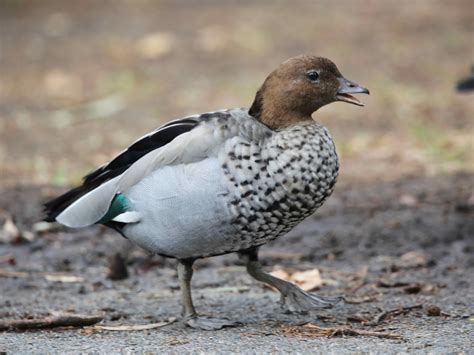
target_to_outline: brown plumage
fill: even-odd
[[[313,120],[310,115],[323,106],[338,100],[337,96],[340,85],[340,79],[344,78],[334,63],[328,59],[309,55],[302,55],[290,59],[279,65],[277,69],[270,73],[257,93],[254,101],[248,113],[273,129],[283,129],[298,122]],[[308,75],[314,72],[319,76],[315,81],[308,80]]]

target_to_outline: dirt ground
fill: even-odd
[[[159,329],[144,331],[94,331],[67,329],[0,333],[1,350],[9,352],[92,351],[114,352],[123,351],[234,351],[277,352],[312,351],[417,352],[424,353],[469,352],[474,344],[474,290],[472,276],[474,269],[474,206],[467,203],[472,190],[472,175],[457,175],[446,177],[410,179],[402,182],[366,186],[356,189],[339,189],[323,209],[288,235],[262,249],[262,258],[269,269],[302,270],[319,269],[324,283],[315,291],[327,295],[344,294],[349,302],[334,309],[307,315],[288,314],[277,303],[279,295],[250,278],[236,256],[230,255],[198,261],[193,281],[196,303],[201,312],[240,321],[243,326],[214,332],[199,331],[185,328],[178,322]],[[179,293],[174,261],[146,254],[141,250],[132,248],[125,239],[107,229],[95,227],[73,232],[62,229],[43,233],[32,242],[12,246],[0,245],[0,255],[14,255],[16,265],[2,265],[2,270],[21,271],[26,275],[1,278],[0,313],[2,320],[44,316],[54,311],[104,315],[106,325],[130,325],[154,323],[180,315]],[[3,191],[0,206],[14,211],[20,229],[29,227],[39,214],[38,202],[51,193],[51,189],[19,189]],[[373,331],[380,330],[400,335],[401,339],[387,339],[364,336],[327,337],[305,334],[304,321],[323,327],[345,327]],[[107,256],[127,249],[130,278],[120,281],[107,279],[108,268]],[[74,275],[81,278],[70,282],[47,281],[45,275]],[[415,306],[411,311],[390,313],[377,324],[372,323],[381,312]],[[440,315],[432,316],[432,307],[439,307]],[[17,201],[12,209],[11,201]]]
[[[468,74],[473,58],[474,13],[470,1],[277,1],[273,2],[161,1],[42,1],[40,6],[27,1],[3,0],[0,6],[0,322],[43,317],[58,311],[103,316],[105,325],[140,325],[160,322],[181,315],[175,261],[147,254],[104,226],[75,230],[40,224],[42,203],[78,182],[85,173],[108,159],[142,134],[175,117],[227,107],[247,106],[265,75],[280,61],[301,53],[316,53],[333,59],[347,77],[371,88],[364,109],[334,103],[314,115],[333,133],[341,160],[341,175],[334,194],[318,212],[287,235],[262,248],[262,259],[267,270],[292,275],[299,271],[318,270],[322,278],[312,291],[324,295],[344,295],[348,301],[336,308],[306,315],[290,314],[278,305],[278,294],[250,278],[235,254],[197,261],[193,285],[196,306],[199,312],[241,321],[242,326],[209,333],[186,328],[177,321],[161,328],[141,331],[109,331],[90,328],[60,328],[48,330],[0,331],[0,353],[110,352],[273,352],[470,353],[474,347],[474,107],[471,95],[462,95],[453,90],[457,80]],[[117,282],[108,278],[110,257],[118,252],[125,256],[130,277]],[[348,329],[373,333],[349,335]],[[391,338],[375,336],[374,332],[390,333]],[[333,330],[323,332],[313,325]]]

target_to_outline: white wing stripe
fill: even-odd
[[[84,227],[95,223],[106,214],[113,199],[117,191],[117,183],[121,176],[117,176],[81,197],[69,206],[56,217],[56,220],[60,223],[72,228]]]

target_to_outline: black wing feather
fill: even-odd
[[[176,120],[162,126],[148,135],[141,138],[124,151],[118,155],[108,163],[95,170],[84,177],[82,185],[72,189],[60,196],[44,204],[46,216],[45,221],[52,222],[67,207],[82,196],[96,188],[107,181],[123,173],[135,162],[145,155],[154,150],[164,146],[169,143],[178,136],[193,129],[202,121],[200,115],[195,118],[185,118],[180,120]]]
[[[458,82],[457,86],[457,90],[462,92],[467,91],[473,91],[474,89],[474,76],[467,78]]]
[[[134,143],[124,151],[115,157],[112,161],[90,173],[84,177],[84,182],[87,183],[99,180],[104,182],[122,173],[121,168],[127,168],[143,156],[152,151],[167,144],[180,135],[193,129],[199,122],[195,120],[186,119],[178,122],[170,123],[160,128],[154,132],[140,139]]]

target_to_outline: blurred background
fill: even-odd
[[[473,138],[474,116],[473,95],[456,93],[455,86],[459,79],[469,76],[474,57],[474,8],[471,0],[438,1],[434,0],[360,1],[149,1],[142,0],[100,1],[43,1],[1,0],[0,8],[0,186],[27,185],[51,185],[65,186],[77,183],[85,173],[105,162],[140,136],[171,119],[221,108],[249,106],[257,89],[269,72],[285,59],[305,52],[331,58],[345,76],[370,88],[371,96],[361,98],[368,105],[364,108],[337,103],[323,108],[315,114],[315,119],[327,126],[335,138],[342,161],[341,184],[392,180],[410,176],[450,174],[474,170]]]
[[[70,349],[137,352],[156,351],[157,344],[177,350],[207,353],[217,342],[220,351],[280,352],[284,349],[314,352],[314,348],[343,353],[350,349],[371,353],[380,351],[412,353],[416,348],[437,353],[465,352],[472,348],[474,241],[474,92],[456,91],[457,82],[470,77],[474,57],[474,9],[473,0],[360,0],[316,1],[104,0],[56,1],[0,0],[0,330],[3,319],[31,319],[66,310],[86,314],[103,314],[105,323],[151,323],[179,315],[178,290],[174,260],[149,255],[103,225],[74,230],[42,222],[42,203],[78,183],[87,172],[104,163],[141,136],[171,119],[224,108],[249,106],[267,74],[287,58],[304,53],[328,57],[336,63],[345,77],[369,88],[372,95],[360,97],[366,108],[334,102],[313,115],[333,133],[341,160],[341,175],[333,195],[318,212],[287,235],[262,248],[261,256],[266,269],[295,282],[311,282],[306,290],[346,296],[351,302],[310,319],[321,324],[379,330],[381,311],[409,307],[382,320],[390,330],[401,334],[405,340],[393,342],[363,338],[312,338],[301,341],[299,336],[281,336],[281,324],[297,324],[295,316],[281,312],[276,305],[278,295],[249,278],[235,254],[197,261],[193,287],[200,312],[241,320],[245,326],[208,337],[173,325],[149,336],[145,332],[94,334],[74,331],[2,333],[2,342],[11,353],[45,353]],[[306,279],[295,278],[303,270]]]

